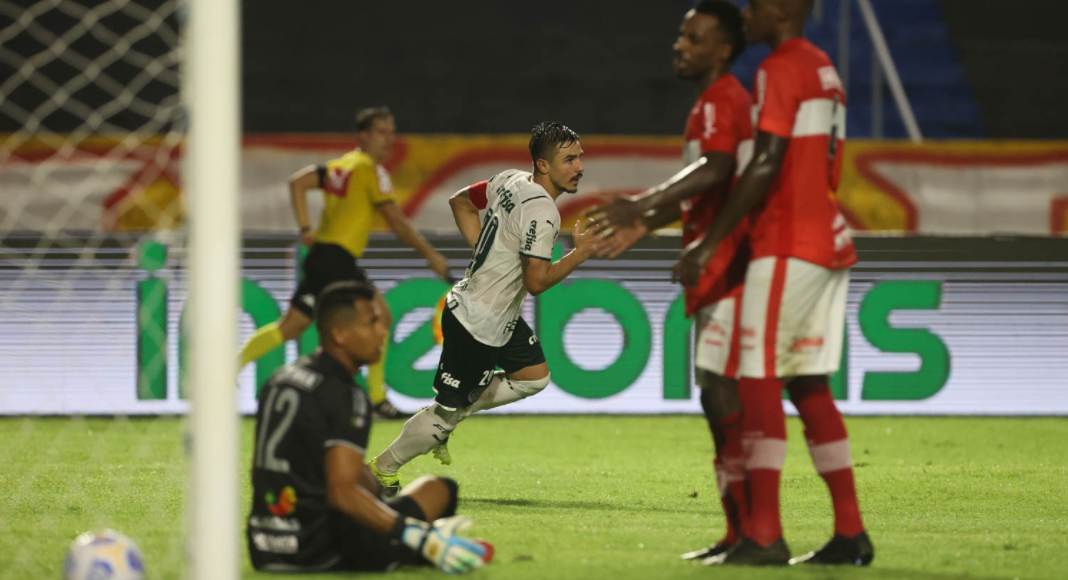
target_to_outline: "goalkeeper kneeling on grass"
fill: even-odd
[[[471,519],[455,515],[458,485],[451,479],[426,476],[410,484],[401,495],[387,503],[381,500],[381,487],[363,462],[371,424],[371,406],[368,396],[352,379],[361,366],[379,360],[386,328],[374,300],[374,288],[358,282],[340,282],[326,287],[317,301],[316,321],[321,350],[277,371],[259,392],[252,474],[254,497],[246,531],[252,566],[260,571],[287,572],[390,570],[404,564],[432,564],[451,575],[477,569],[492,557],[492,545],[458,535],[471,525]]]

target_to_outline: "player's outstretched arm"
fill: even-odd
[[[309,248],[314,242],[315,232],[311,226],[307,205],[307,191],[321,187],[318,167],[309,165],[296,172],[289,178],[288,183],[290,191],[291,203],[297,223],[300,229],[302,243]]]
[[[600,227],[593,219],[589,219],[586,230],[582,231],[582,220],[577,221],[573,231],[574,249],[558,261],[554,262],[522,254],[520,255],[523,271],[523,279],[525,287],[530,294],[535,296],[547,290],[564,279],[584,261],[599,251],[604,242],[600,235]]]
[[[327,450],[325,464],[327,495],[327,502],[330,507],[346,514],[360,524],[378,533],[396,538],[447,573],[456,574],[477,569],[485,563],[487,552],[485,546],[458,535],[472,525],[470,518],[458,516],[436,520],[433,524],[400,515],[358,483],[363,465],[364,455],[351,447],[336,445]]]
[[[396,203],[388,201],[376,205],[375,207],[390,228],[405,244],[414,249],[427,260],[430,269],[444,279],[449,280],[448,264],[444,256],[435,250],[419,231],[415,229]]]
[[[743,172],[722,209],[718,212],[707,230],[704,240],[715,247],[766,197],[773,183],[778,178],[790,139],[759,130],[756,135],[753,159]]]
[[[481,228],[479,216],[479,209],[471,199],[469,193],[471,185],[458,191],[450,198],[449,203],[457,226],[469,246],[474,248],[478,240]]]
[[[729,182],[733,174],[736,161],[734,156],[723,152],[713,151],[707,153],[698,160],[684,168],[664,182],[632,198],[620,198],[608,204],[599,212],[594,213],[593,217],[604,227],[631,225],[653,210],[675,206],[684,200]]]

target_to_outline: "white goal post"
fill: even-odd
[[[191,577],[195,580],[229,579],[238,577],[237,495],[239,451],[235,380],[240,237],[238,212],[240,152],[240,63],[239,59],[240,5],[237,0],[191,0],[187,41],[187,70],[185,90],[190,111],[190,130],[185,167],[190,209],[190,377],[192,382],[190,427],[193,440],[190,534],[192,553]]]

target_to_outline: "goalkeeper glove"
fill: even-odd
[[[457,535],[473,526],[473,520],[465,516],[454,516],[437,520],[432,524],[410,517],[403,517],[398,520],[397,528],[400,529],[400,539],[408,547],[420,554],[437,567],[448,574],[460,574],[480,568],[489,558],[488,545]]]

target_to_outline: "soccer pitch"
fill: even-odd
[[[425,472],[447,475],[460,481],[460,511],[476,518],[472,534],[490,539],[496,545],[496,560],[471,577],[540,579],[763,578],[1063,579],[1068,563],[1068,420],[1047,418],[848,418],[862,509],[877,552],[872,568],[709,569],[677,557],[720,537],[723,527],[710,459],[710,437],[701,418],[690,416],[489,416],[466,420],[449,444],[455,464],[442,468],[429,456],[417,459],[403,473],[409,480]],[[184,423],[176,418],[124,419],[0,419],[0,486],[5,500],[0,504],[0,579],[60,578],[65,547],[79,531],[111,526],[133,537],[143,549],[150,579],[181,579],[186,559],[183,540],[185,488]],[[815,548],[830,537],[832,521],[828,493],[809,463],[798,420],[790,419],[790,448],[783,477],[782,508],[787,540],[795,556]],[[379,422],[372,433],[372,452],[378,452],[399,433],[401,422]],[[243,465],[247,465],[252,438],[252,421],[242,422]],[[410,568],[389,577],[443,577],[437,570]],[[241,508],[247,509],[250,493],[247,470],[242,470]],[[253,572],[242,553],[243,578],[269,578]],[[286,578],[341,578],[345,575],[286,576]]]

